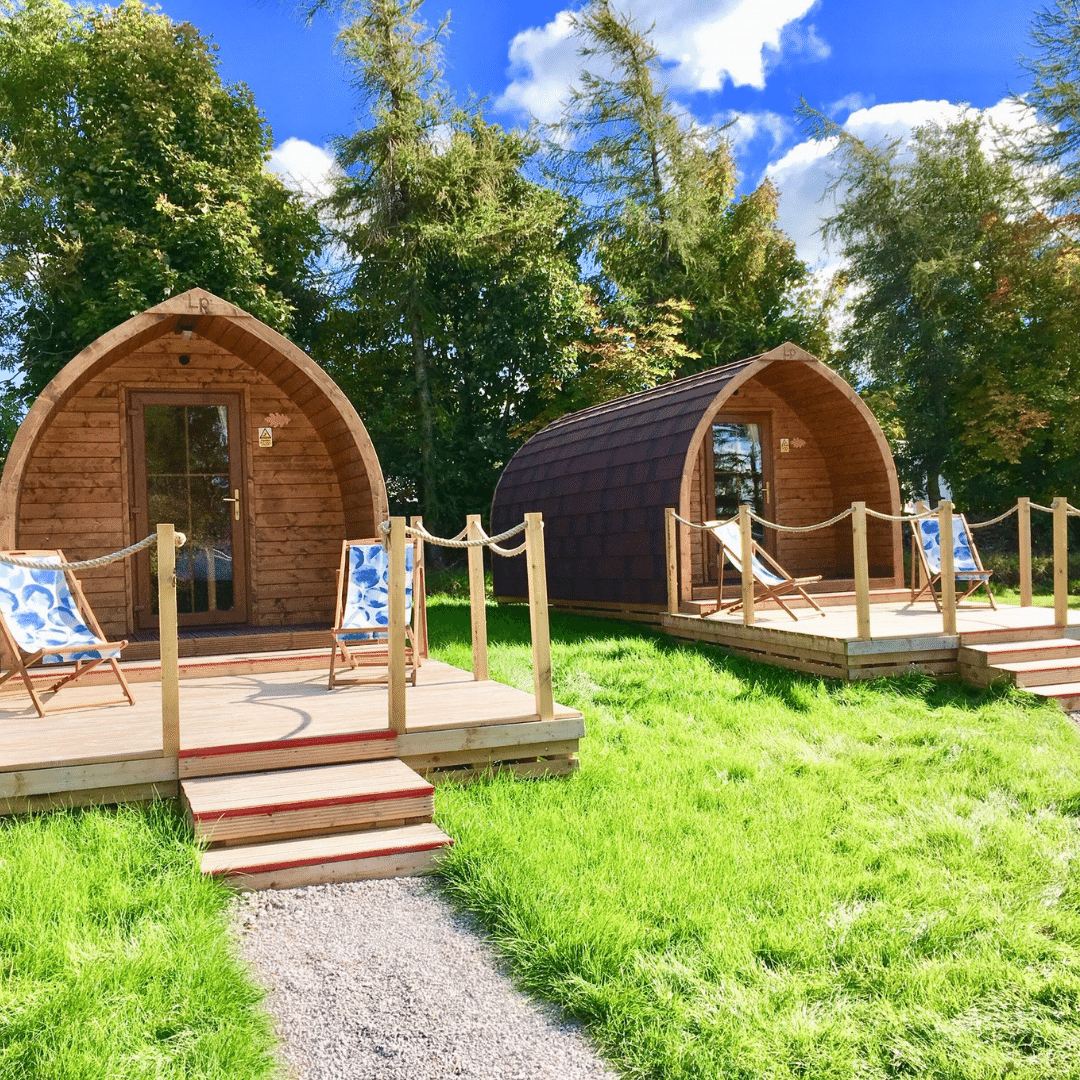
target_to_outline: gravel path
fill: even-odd
[[[490,1080],[616,1080],[616,1075],[599,1060],[576,1026],[516,991],[470,920],[458,914],[425,879],[411,878],[318,886],[247,894],[236,901],[241,950],[270,994],[266,1003],[277,1025],[288,1075],[304,1080],[429,1080],[456,1077]]]

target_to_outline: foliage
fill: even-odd
[[[1042,192],[1053,204],[1075,209],[1080,205],[1080,4],[1075,0],[1057,0],[1054,4],[1037,11],[1033,17],[1031,33],[1036,54],[1021,59],[1021,65],[1030,77],[1031,84],[1025,95],[1013,98],[1019,106],[1033,110],[1040,123],[1026,130],[1020,144],[1019,159],[1036,170]]]
[[[809,277],[791,242],[777,227],[777,191],[768,180],[744,198],[735,199],[735,164],[721,128],[699,124],[678,111],[664,86],[660,57],[647,32],[605,0],[595,0],[572,18],[585,65],[560,122],[552,131],[553,175],[589,207],[597,272],[592,283],[613,324],[653,324],[668,300],[683,302],[684,372],[730,362],[772,347],[789,338],[822,356],[829,352],[826,316],[819,298],[804,291]]]
[[[704,647],[683,647],[625,625],[552,614],[556,698],[586,716],[580,773],[565,781],[498,780],[436,790],[437,817],[456,840],[442,871],[450,894],[479,917],[524,986],[583,1020],[603,1052],[628,1076],[673,1080],[704,1077],[837,1078],[1013,1076],[1041,1080],[1074,1077],[1080,1045],[1080,869],[1077,862],[1080,755],[1075,728],[1059,710],[1010,694],[980,694],[921,676],[845,685],[760,666]],[[522,608],[489,610],[493,677],[531,689],[527,617]],[[433,646],[441,659],[469,665],[468,601],[435,601],[430,608]]]
[[[985,149],[985,121],[973,114],[943,128],[933,124],[917,129],[907,150],[898,142],[872,148],[806,109],[818,136],[836,139],[838,208],[825,225],[825,237],[840,241],[854,295],[842,342],[849,376],[880,406],[893,406],[883,417],[886,429],[903,435],[893,446],[908,491],[938,500],[938,478],[944,476],[956,498],[971,508],[1001,507],[1023,493],[1043,501],[1072,488],[1080,461],[1080,420],[1074,406],[1080,391],[1080,368],[1073,357],[1079,301],[1076,247],[1053,220],[1030,208],[1030,193],[1012,161]]]
[[[164,802],[142,809],[67,811],[4,821],[0,885],[0,924],[4,977],[0,987],[0,1078],[6,1080],[122,1077],[126,1080],[234,1080],[275,1076],[272,1027],[260,1007],[261,995],[235,956],[227,918],[228,891],[200,874],[197,851],[183,818]]]
[[[542,408],[542,378],[575,370],[575,341],[583,332],[586,300],[577,275],[578,240],[573,202],[526,179],[523,169],[535,148],[528,138],[487,123],[478,106],[455,106],[442,83],[439,36],[416,19],[418,0],[374,0],[355,9],[341,40],[372,123],[337,142],[337,156],[343,172],[329,205],[341,223],[338,235],[347,259],[339,314],[323,348],[327,365],[359,406],[380,450],[397,510],[419,509],[435,527],[456,526],[466,512],[486,512],[498,474],[518,443],[510,431]]]
[[[278,329],[305,340],[320,306],[308,264],[320,245],[316,216],[264,169],[272,138],[246,86],[222,86],[212,46],[188,23],[178,24],[132,0],[112,9],[73,8],[60,0],[3,1],[0,12],[0,328],[5,346],[3,361],[21,375],[20,394],[30,400],[76,352],[114,325],[182,290],[199,285],[235,302]]]

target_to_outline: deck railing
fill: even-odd
[[[871,598],[867,541],[867,518],[907,523],[936,518],[940,537],[952,537],[954,509],[952,500],[942,500],[935,511],[928,510],[909,515],[890,515],[867,508],[865,501],[854,501],[849,509],[826,521],[806,526],[785,526],[761,518],[747,504],[740,505],[737,516],[725,521],[689,522],[670,507],[665,510],[665,526],[668,614],[677,615],[680,611],[680,591],[678,525],[705,531],[737,521],[740,535],[740,558],[743,567],[751,567],[754,548],[752,529],[753,521],[777,531],[805,533],[832,526],[850,516],[852,523],[853,567],[857,638],[867,641],[871,636]],[[1064,497],[1056,497],[1049,507],[1032,502],[1029,497],[1020,497],[1014,507],[990,521],[967,524],[973,530],[998,523],[1014,513],[1018,514],[1018,537],[1020,606],[1032,606],[1032,563],[1030,513],[1032,509],[1053,514],[1053,565],[1054,625],[1068,625],[1068,517],[1080,515],[1080,511]],[[940,599],[943,634],[957,634],[957,608],[953,544],[941,543]],[[756,620],[753,573],[742,573],[741,601],[743,625],[752,626]]]
[[[382,528],[389,552],[389,627],[388,710],[390,728],[399,733],[407,732],[405,640],[405,551],[407,534],[428,543],[468,550],[470,610],[474,681],[485,681],[488,677],[488,650],[483,555],[484,546],[503,557],[526,554],[535,708],[539,720],[553,720],[554,711],[545,553],[542,514],[528,513],[521,524],[495,537],[489,536],[483,529],[478,515],[468,515],[466,527],[453,538],[436,537],[429,533],[417,518],[408,527],[402,517],[392,517]],[[503,541],[523,531],[525,539],[517,548],[509,549],[500,546]]]

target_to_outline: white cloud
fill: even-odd
[[[268,169],[279,176],[286,186],[302,193],[310,198],[322,198],[328,195],[331,189],[331,178],[337,171],[333,156],[325,147],[320,147],[301,139],[290,137],[274,148],[267,164]]]
[[[693,91],[719,90],[728,82],[763,89],[767,67],[785,53],[818,60],[828,54],[828,48],[812,26],[798,25],[818,0],[641,0],[632,8],[636,23],[645,30],[653,25],[652,40],[666,66],[670,85]],[[579,40],[572,32],[570,11],[564,10],[545,26],[518,33],[509,47],[511,81],[497,103],[497,108],[532,115],[545,122],[555,121],[580,69]],[[612,0],[617,10],[628,11],[628,0]]]
[[[819,233],[821,221],[835,211],[835,199],[827,193],[837,168],[829,158],[837,140],[830,139],[821,141],[807,140],[797,144],[765,170],[780,191],[779,226],[795,241],[800,257],[812,267],[824,272],[831,272],[840,266],[839,252],[828,252]],[[931,123],[946,124],[957,120],[971,110],[947,101],[916,101],[887,103],[855,109],[842,127],[871,145],[897,140],[906,144],[915,128]],[[993,127],[1016,131],[1035,123],[1033,113],[1006,99],[981,112],[990,121],[983,133],[984,150],[993,154],[996,136]]]
[[[762,110],[754,112],[728,112],[715,115],[711,122],[713,126],[724,129],[724,134],[730,139],[737,158],[749,147],[760,140],[767,140],[766,154],[770,156],[791,138],[793,127],[791,120],[775,112]]]

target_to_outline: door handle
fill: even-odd
[[[234,520],[240,521],[240,494],[238,489],[233,489],[233,497],[224,497],[223,501],[233,504],[233,514]]]
[[[770,487],[770,482],[765,480],[764,486],[764,490],[765,500],[766,504],[771,504]]]

